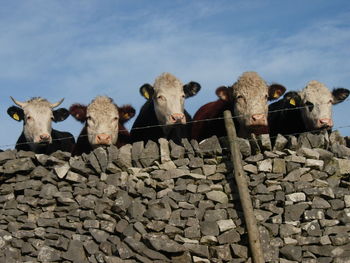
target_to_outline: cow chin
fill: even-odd
[[[269,132],[269,127],[264,125],[250,125],[252,126],[248,126],[248,129],[249,133],[254,133],[255,135],[268,134]]]

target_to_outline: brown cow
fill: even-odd
[[[130,142],[130,135],[123,124],[135,115],[135,109],[129,105],[118,107],[111,98],[104,96],[98,96],[87,106],[79,104],[73,104],[70,108],[70,114],[77,120],[85,124],[85,126],[80,134],[74,149],[73,151],[73,155],[79,155],[83,153],[88,153],[92,150],[100,146],[107,146],[113,144],[117,145],[119,147]]]
[[[268,123],[267,119],[268,107],[268,101],[279,98],[287,90],[284,86],[277,84],[267,85],[265,81],[255,72],[244,72],[239,78],[231,87],[227,87],[223,86],[217,89],[216,93],[219,98],[217,101],[206,104],[197,111],[194,117],[194,122],[192,128],[192,138],[199,140],[207,138],[213,135],[222,136],[226,135],[226,133],[223,120],[211,120],[209,119],[222,118],[225,110],[231,110],[234,117],[238,136],[243,137],[247,137],[252,133],[259,134],[268,133]]]

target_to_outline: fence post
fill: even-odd
[[[233,163],[234,171],[234,175],[236,182],[243,211],[249,239],[249,243],[253,262],[256,263],[264,263],[264,257],[261,246],[260,240],[260,236],[256,220],[254,213],[248,186],[242,164],[241,156],[239,147],[236,141],[237,137],[236,132],[232,118],[231,112],[227,110],[224,113],[224,117],[226,129],[230,146],[231,156],[231,160]]]

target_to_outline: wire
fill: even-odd
[[[129,130],[125,129],[120,130],[117,132],[124,132],[122,131],[130,132],[133,130],[144,130],[153,128],[166,127],[176,125],[180,125],[178,124],[172,124],[168,125],[161,124],[157,125],[152,125],[140,127],[136,127]],[[224,120],[224,117],[216,117],[218,118],[214,118],[199,120],[194,120],[186,122],[186,124],[181,124],[183,125],[187,125],[195,123],[204,122],[208,122],[220,120]],[[280,109],[266,112],[268,114],[262,113],[261,114],[267,115],[271,113],[286,111],[300,110],[301,109],[307,108],[310,106],[299,106],[301,107],[297,107],[286,109]],[[64,137],[63,138],[51,139],[54,141],[65,140],[74,138],[76,141],[79,137],[81,138],[89,136],[87,135],[80,135],[76,137],[72,136]],[[20,145],[33,144],[33,142],[24,142],[22,143],[10,144],[4,145],[0,145],[0,148],[17,146]],[[303,133],[321,131],[319,129],[300,133],[296,133],[284,135],[284,136],[299,135]],[[236,119],[241,118],[248,117],[251,115],[239,115],[237,116],[233,116],[232,119]],[[350,128],[350,123],[349,125],[337,126],[339,127],[334,127],[334,129],[339,129]],[[350,98],[343,100],[348,102]],[[325,105],[329,103],[324,103],[322,104],[318,104],[321,105]],[[275,138],[278,136],[274,136],[269,138],[273,139],[271,138]],[[247,139],[250,140],[254,140],[252,139]]]

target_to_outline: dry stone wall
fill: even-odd
[[[49,156],[20,151],[10,150],[0,153],[0,262],[110,262],[251,262],[246,229],[237,189],[235,184],[226,140],[213,137],[200,143],[184,140],[181,146],[165,140],[144,144],[140,142],[121,147],[98,148],[88,155],[72,158],[69,153],[57,152]],[[277,136],[273,143],[267,135],[251,141],[239,139],[240,146],[255,213],[258,223],[266,262],[302,262],[306,263],[327,262],[350,262],[350,181],[350,149],[346,147],[346,139],[335,132],[331,134],[306,134],[298,138]]]

